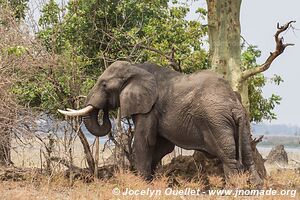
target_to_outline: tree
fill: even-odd
[[[22,21],[25,17],[28,4],[29,0],[0,0],[0,6],[3,8],[7,8],[11,9],[13,13],[13,17],[18,21]]]
[[[275,35],[276,47],[275,51],[271,53],[264,64],[256,66],[242,66],[241,53],[240,18],[240,12],[241,0],[225,1],[207,0],[208,10],[208,27],[210,50],[210,57],[212,69],[221,74],[229,81],[233,89],[241,94],[242,101],[247,110],[250,110],[248,83],[248,80],[252,77],[268,69],[275,58],[281,54],[287,46],[293,45],[291,44],[283,44],[283,39],[279,38],[279,34],[286,30],[290,27],[291,22],[281,27],[277,26],[278,30]],[[257,53],[259,52],[254,52],[252,47],[249,52]]]
[[[79,55],[84,55],[91,63],[85,66],[88,73],[98,75],[107,65],[116,60],[121,59],[129,60],[133,62],[137,62],[152,61],[167,66],[172,62],[175,69],[180,62],[181,70],[191,72],[190,68],[197,69],[207,68],[207,56],[205,51],[201,47],[203,40],[203,36],[206,35],[206,28],[196,21],[189,21],[184,19],[189,10],[186,4],[176,7],[170,7],[167,0],[161,1],[154,1],[138,2],[130,0],[105,2],[91,0],[87,1],[80,1],[70,2],[67,8],[68,12],[60,23],[58,19],[59,15],[59,7],[54,1],[50,1],[43,9],[43,15],[40,19],[39,23],[42,29],[38,34],[48,49],[60,54],[66,48],[65,44],[69,43],[72,47],[77,48]],[[199,10],[199,17],[205,16],[205,11]],[[194,67],[190,67],[192,62]]]
[[[280,33],[288,29],[293,21],[290,22],[283,26],[277,25],[277,31],[275,35],[276,48],[262,65],[252,66],[251,65],[245,66],[242,65],[241,54],[240,8],[242,0],[226,0],[222,1],[214,0],[207,0],[208,12],[208,30],[210,50],[210,58],[212,69],[218,73],[223,75],[223,77],[229,81],[233,90],[238,92],[241,96],[242,102],[249,113],[251,109],[251,102],[249,102],[249,96],[251,91],[253,95],[253,85],[254,78],[257,80],[262,78],[260,73],[268,70],[274,60],[284,51],[287,46],[291,46],[293,44],[283,44],[283,38],[279,37]],[[256,148],[254,145],[254,155],[263,167],[263,163],[262,159],[258,159],[259,155],[258,156]],[[268,111],[273,109],[275,105],[271,105],[271,107],[264,107]],[[273,101],[276,103],[280,99],[274,97]],[[277,79],[278,84],[281,79]],[[252,119],[256,119],[252,115]]]
[[[198,70],[211,68],[220,73],[230,82],[234,90],[241,94],[245,106],[250,112],[251,120],[258,121],[265,119],[271,119],[275,117],[272,111],[281,98],[276,95],[269,99],[264,99],[261,94],[261,88],[267,80],[263,75],[252,72],[250,76],[246,75],[242,76],[247,71],[253,71],[261,66],[256,64],[256,59],[260,54],[258,50],[251,46],[241,55],[240,29],[239,18],[241,0],[225,1],[218,1],[212,0],[208,1],[208,21],[210,52],[210,58],[202,46],[207,32],[207,26],[203,26],[198,20],[189,21],[184,19],[189,11],[188,4],[173,2],[177,5],[171,7],[168,0],[141,1],[131,0],[117,1],[87,0],[69,1],[64,8],[54,0],[50,0],[42,9],[42,14],[39,20],[39,30],[36,34],[36,38],[40,40],[50,56],[55,59],[51,62],[39,66],[37,71],[15,84],[12,90],[18,97],[20,104],[26,104],[33,108],[37,108],[52,115],[56,115],[57,108],[67,107],[76,108],[83,104],[81,95],[87,93],[97,78],[110,63],[120,59],[135,62],[143,62],[148,61],[157,63],[165,67],[170,67],[183,73],[192,73]],[[204,18],[207,14],[205,9],[197,9],[200,18]],[[273,81],[280,84],[280,77],[274,77]],[[269,66],[271,59],[265,65],[263,70]],[[77,120],[78,127],[81,120]],[[89,165],[94,166],[93,161]],[[276,52],[272,57],[276,57]]]
[[[53,115],[57,115],[57,108],[67,107],[76,108],[83,105],[83,101],[78,101],[78,97],[82,94],[86,94],[95,82],[97,78],[110,63],[120,59],[136,62],[152,61],[167,67],[172,67],[176,70],[191,73],[198,69],[208,68],[207,53],[201,47],[203,37],[206,33],[206,28],[196,21],[190,21],[184,20],[189,8],[185,4],[175,7],[169,7],[166,0],[138,2],[130,0],[105,2],[92,0],[84,1],[69,1],[67,7],[60,7],[56,1],[50,0],[42,9],[42,14],[39,20],[40,31],[36,35],[42,42],[48,53],[56,59],[52,62],[40,67],[38,73],[30,74],[24,79],[14,85],[13,92],[18,95],[19,102]],[[90,171],[94,171],[94,161],[83,133],[79,131],[79,135],[84,147]],[[203,17],[206,13],[200,9],[199,16]],[[81,121],[76,120],[76,131],[80,125]]]
[[[9,91],[10,88],[14,81],[13,70],[15,67],[15,70],[19,69],[19,63],[18,58],[15,58],[15,62],[11,62],[9,57],[12,56],[20,57],[25,50],[22,46],[13,46],[16,42],[20,42],[18,38],[20,35],[16,30],[19,26],[18,22],[22,20],[25,16],[25,12],[27,4],[27,0],[23,0],[17,1],[14,0],[10,1],[0,1],[0,31],[1,35],[5,35],[7,37],[5,39],[1,39],[0,44],[0,53],[1,63],[0,67],[1,71],[0,78],[0,83],[1,87],[0,92],[1,93],[0,102],[0,166],[6,166],[12,164],[11,157],[11,142],[12,136],[14,131],[18,130],[19,127],[14,127],[16,124],[17,118],[15,114],[16,110],[19,108],[13,98]]]

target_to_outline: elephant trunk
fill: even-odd
[[[99,109],[95,109],[95,107],[89,114],[88,116],[83,118],[83,121],[85,125],[89,132],[95,136],[101,137],[107,135],[111,129],[111,123],[109,119],[108,111],[107,109],[103,109],[103,124],[101,125],[99,124],[98,117]]]

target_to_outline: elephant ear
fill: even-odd
[[[130,115],[141,113],[148,113],[151,109],[158,97],[157,86],[155,78],[152,74],[142,69],[137,67],[131,66],[130,70],[132,73],[126,84],[125,88],[121,91],[120,96],[120,101],[121,117],[132,116]]]

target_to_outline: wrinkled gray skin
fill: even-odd
[[[246,113],[237,96],[228,83],[216,73],[204,71],[189,75],[184,75],[177,72],[148,63],[134,65],[123,61],[117,61],[106,69],[88,95],[87,104],[93,106],[94,110],[84,121],[86,126],[91,133],[97,136],[105,136],[110,130],[111,126],[107,111],[115,108],[120,107],[122,117],[132,116],[135,126],[134,147],[135,151],[136,167],[139,173],[147,179],[151,179],[153,173],[159,161],[174,149],[174,145],[191,150],[198,150],[219,158],[222,161],[226,178],[244,169],[250,171],[251,175],[250,181],[259,186],[262,182],[255,168],[250,145],[249,125]],[[105,110],[104,124],[99,125],[97,118],[99,110]]]

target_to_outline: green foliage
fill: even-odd
[[[59,53],[63,50],[64,41],[67,41],[74,47],[78,49],[80,55],[84,55],[92,61],[91,65],[86,67],[94,73],[93,69],[104,68],[105,64],[108,64],[118,59],[123,59],[138,62],[151,61],[166,66],[170,63],[166,58],[167,57],[148,50],[140,46],[145,46],[153,48],[160,51],[165,55],[169,55],[173,47],[175,50],[175,58],[181,65],[183,69],[188,72],[198,69],[207,68],[207,63],[205,63],[207,56],[206,52],[201,48],[203,37],[207,30],[198,21],[188,21],[184,19],[189,10],[187,5],[183,4],[176,7],[170,7],[167,0],[145,1],[128,0],[120,1],[112,1],[80,0],[78,1],[70,1],[67,8],[68,11],[61,24],[54,18],[59,16],[58,12],[59,8],[55,3],[50,1],[43,9],[43,14],[39,21],[43,28],[39,33],[40,38],[45,42],[47,48]],[[202,17],[203,12],[199,12]],[[196,69],[191,70],[191,66]],[[53,44],[53,37],[55,40]]]
[[[277,85],[278,85],[283,81],[281,77],[276,75],[270,79],[268,79],[261,73],[249,78],[248,83],[248,87],[250,107],[250,113],[251,121],[260,122],[264,119],[269,120],[276,119],[276,115],[273,111],[276,105],[280,104],[281,97],[273,93],[268,99],[263,97],[262,89],[269,80]],[[242,54],[242,59],[243,65],[246,69],[253,68],[257,67],[257,63],[256,58],[260,57],[261,53],[256,46],[249,46]]]
[[[49,53],[58,57],[58,62],[54,67],[45,67],[36,74],[29,76],[13,88],[13,92],[17,94],[21,103],[49,112],[56,113],[57,108],[67,107],[76,108],[76,100],[79,95],[86,95],[98,77],[110,63],[120,59],[135,62],[141,62],[150,61],[168,68],[170,63],[169,58],[173,50],[175,61],[180,64],[183,73],[192,73],[198,70],[210,68],[207,52],[202,48],[208,28],[197,21],[189,21],[185,19],[189,9],[189,5],[180,1],[172,1],[173,7],[168,0],[140,1],[134,0],[112,1],[102,0],[85,0],[69,1],[66,7],[62,8],[54,0],[50,0],[42,9],[42,14],[39,20],[40,30],[37,34]],[[249,94],[251,117],[251,121],[260,121],[264,119],[275,119],[276,115],[272,112],[274,108],[280,102],[281,98],[274,94],[269,98],[265,99],[262,95],[262,88],[268,80],[260,73],[249,80]],[[256,61],[261,52],[251,45],[242,55],[243,64],[247,69],[257,66]],[[13,47],[7,51],[15,55],[20,55],[26,50],[21,47]],[[206,9],[200,8],[195,12],[203,19],[207,14]],[[275,76],[269,80],[279,85],[282,80],[279,76]]]
[[[41,11],[43,13],[39,20],[39,26],[45,29],[46,28],[50,28],[58,23],[59,21],[61,10],[55,0],[50,0],[43,8]]]
[[[12,46],[7,49],[6,50],[7,54],[9,55],[13,55],[19,57],[25,53],[26,52],[26,48],[22,46]]]
[[[28,4],[29,0],[0,0],[0,7],[4,6],[8,6],[13,10],[15,19],[18,21],[19,21],[25,18],[26,11],[28,7]]]
[[[65,44],[64,41],[63,36],[61,32],[61,28],[59,28],[63,25],[61,24],[60,20],[65,9],[61,9],[58,5],[55,0],[50,0],[41,10],[42,14],[38,22],[39,25],[42,30],[37,34],[40,39],[42,40],[44,45],[49,52],[60,53],[62,53],[62,49]]]
[[[34,79],[23,82],[19,82],[12,88],[12,92],[13,92],[18,95],[21,104],[27,105],[32,107],[36,107],[37,106],[46,109],[51,109],[55,103],[55,99],[56,101],[57,97],[55,94],[54,89],[51,84],[48,83],[42,75],[40,75],[34,78]]]
[[[162,17],[158,19],[152,21],[144,28],[145,35],[149,35],[153,36],[151,39],[152,46],[159,50],[163,52],[169,52],[173,47],[175,51],[175,58],[180,64],[183,72],[187,73],[191,73],[197,70],[202,69],[206,69],[209,67],[207,58],[208,58],[206,51],[202,48],[203,44],[203,37],[206,33],[206,28],[202,26],[199,22],[193,21],[186,21],[184,18],[189,10],[187,7],[174,7],[169,10],[168,17]],[[156,53],[147,51],[144,54],[143,61],[149,60],[156,63],[166,66],[169,64],[169,61],[163,57],[159,57]]]
[[[17,94],[21,103],[49,112],[56,113],[57,108],[67,107],[76,108],[76,98],[80,95],[86,95],[106,66],[118,59],[140,62],[151,61],[169,67],[169,61],[166,57],[170,56],[171,50],[175,49],[174,57],[185,73],[191,73],[199,69],[208,68],[207,53],[201,47],[203,43],[203,38],[208,30],[196,21],[187,21],[185,17],[189,11],[188,5],[180,3],[174,7],[168,6],[168,0],[141,1],[131,0],[118,1],[88,0],[69,1],[65,8],[61,8],[54,0],[50,0],[42,9],[42,14],[39,20],[40,31],[36,34],[50,53],[58,56],[58,64],[54,67],[46,68],[19,83],[13,88],[13,92]],[[202,18],[206,13],[200,10],[199,14]],[[161,54],[148,49],[152,48],[162,53]]]
[[[50,113],[57,114],[57,108],[68,107],[74,108],[79,104],[80,105],[84,102],[77,98],[82,94],[87,94],[88,90],[94,85],[95,81],[94,77],[88,77],[83,73],[82,66],[86,65],[89,62],[83,57],[70,50],[71,51],[65,51],[61,54],[56,66],[48,68],[46,67],[39,71],[39,73],[27,74],[24,78],[17,82],[11,90],[13,93],[17,95],[20,104],[26,105]]]

